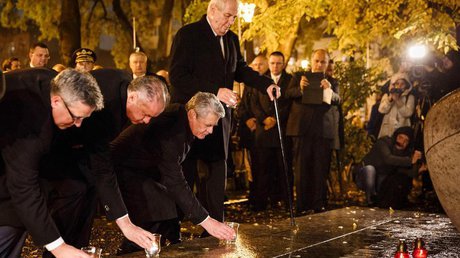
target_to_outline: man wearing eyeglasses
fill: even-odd
[[[65,70],[58,75],[50,69],[27,69],[22,71],[12,71],[5,76],[9,89],[0,103],[0,148],[3,160],[0,166],[0,215],[0,257],[19,257],[24,240],[26,229],[31,234],[35,244],[45,246],[55,257],[90,257],[72,246],[82,247],[67,240],[67,236],[76,232],[68,232],[59,217],[62,213],[55,214],[56,203],[50,203],[53,199],[44,200],[48,187],[39,187],[38,178],[40,168],[41,183],[50,183],[42,178],[42,172],[58,172],[53,176],[67,178],[66,171],[53,170],[43,165],[47,163],[47,158],[66,134],[76,137],[72,131],[87,124],[89,115],[95,116],[105,111],[102,94],[97,82],[91,75],[71,69]],[[143,247],[148,247],[153,235],[132,224],[118,190],[115,176],[112,171],[97,167],[87,174],[80,174],[76,176],[97,181],[97,190],[106,210],[109,219],[114,219],[126,237]],[[66,187],[73,186],[57,179],[55,186]],[[70,217],[79,217],[77,210],[70,210]],[[110,103],[111,96],[107,95],[104,100]],[[137,118],[144,112],[139,108]],[[79,158],[71,155],[70,160]],[[142,105],[139,101],[134,105]]]
[[[131,124],[138,124],[147,123],[162,112],[169,101],[169,96],[166,86],[160,79],[150,76],[139,77],[133,80],[126,71],[105,68],[90,72],[96,80],[104,97],[105,105],[103,109],[96,112],[79,127],[75,127],[61,132],[56,136],[50,151],[42,161],[41,172],[41,177],[50,183],[51,190],[48,201],[49,206],[53,211],[53,216],[59,229],[63,234],[63,239],[67,242],[80,247],[89,245],[92,225],[99,197],[103,208],[109,216],[109,219],[117,219],[128,214],[122,201],[112,164],[110,159],[109,144],[122,130]],[[126,237],[140,246],[144,248],[143,241],[148,241],[148,235],[144,235],[137,241],[130,239],[130,232],[122,230]],[[78,114],[74,114],[75,121],[81,119]],[[45,253],[43,257],[49,257],[50,253]],[[105,180],[99,179],[101,174]]]
[[[0,171],[0,257],[19,257],[26,235],[26,230],[31,234],[34,241],[37,245],[43,245],[57,257],[89,257],[84,253],[60,240],[60,233],[52,220],[45,201],[45,197],[39,184],[38,177],[39,160],[48,150],[54,135],[60,129],[65,129],[74,125],[81,126],[82,120],[103,107],[103,98],[97,83],[91,76],[72,70],[66,70],[49,82],[56,75],[52,70],[44,69],[29,70],[9,72],[5,77],[8,88],[0,104],[0,148],[2,157]],[[37,87],[31,87],[23,82],[31,82]]]

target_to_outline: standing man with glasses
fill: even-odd
[[[42,67],[46,67],[50,58],[49,50],[46,44],[42,43],[43,42],[38,42],[31,47],[29,53],[30,62],[29,65],[31,68]]]
[[[214,132],[203,140],[195,141],[188,159],[184,165],[184,172],[195,174],[198,159],[206,168],[208,174],[202,185],[199,195],[201,201],[208,210],[211,217],[223,222],[224,194],[226,179],[228,149],[231,119],[231,108],[237,104],[238,95],[232,91],[234,81],[243,82],[247,85],[268,93],[273,100],[272,90],[276,89],[278,97],[280,95],[279,88],[271,79],[260,75],[248,67],[241,54],[238,36],[229,29],[237,17],[239,0],[211,0],[208,6],[206,14],[197,22],[185,26],[178,31],[174,39],[171,52],[172,57],[170,73],[172,101],[184,104],[198,91],[214,93],[221,102],[227,105],[225,117],[219,123]]]

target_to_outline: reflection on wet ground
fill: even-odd
[[[159,257],[393,257],[399,239],[406,239],[409,251],[412,252],[414,239],[421,236],[425,241],[430,257],[460,257],[460,234],[445,215],[405,211],[397,211],[356,207],[352,207],[296,218],[296,227],[291,227],[289,219],[268,225],[241,224],[236,245],[232,246],[226,246],[213,238],[197,239],[177,245],[165,247]],[[138,253],[125,257],[143,257],[144,253]]]

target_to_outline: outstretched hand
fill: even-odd
[[[126,238],[143,248],[150,248],[154,239],[154,238],[153,234],[133,224],[130,220],[128,216],[126,216],[126,217],[115,220],[117,224]]]
[[[202,225],[201,226],[211,235],[219,239],[224,240],[231,240],[235,238],[236,236],[236,232],[231,228],[223,223],[220,222],[210,217],[200,224]]]

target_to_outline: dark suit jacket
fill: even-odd
[[[331,125],[334,121],[329,115],[325,117],[331,106],[325,103],[316,105],[314,104],[302,104],[302,94],[300,88],[300,80],[302,75],[304,75],[308,78],[308,72],[300,72],[295,74],[294,74],[286,92],[285,97],[293,99],[287,125],[286,132],[287,136],[301,136],[308,134],[317,137],[324,137],[329,139],[333,139],[336,132],[333,131],[335,127]],[[338,94],[338,86],[336,82],[333,78],[326,76],[326,79],[332,84],[333,95],[331,105],[338,105],[340,101]]]
[[[124,198],[133,221],[140,223],[148,221],[159,221],[177,217],[175,202],[181,208],[186,217],[190,218],[196,224],[202,222],[208,215],[207,211],[203,208],[189,187],[183,175],[181,164],[189,150],[194,137],[190,129],[186,112],[184,107],[178,104],[172,104],[158,117],[154,119],[147,125],[132,125],[120,134],[112,143],[112,153]]]
[[[19,227],[25,227],[29,232],[37,245],[47,244],[57,239],[60,234],[49,213],[43,193],[40,188],[38,179],[40,158],[48,151],[53,137],[58,130],[54,123],[51,113],[50,98],[50,82],[57,73],[52,70],[41,68],[35,68],[9,72],[5,75],[8,86],[4,99],[0,103],[0,113],[1,149],[2,159],[0,163],[0,225]]]
[[[254,141],[254,133],[247,127],[246,122],[249,118],[254,118],[255,116],[251,109],[251,102],[254,97],[255,93],[259,92],[253,88],[248,87],[244,87],[243,95],[240,102],[237,107],[236,113],[238,121],[237,133],[239,137],[239,147],[244,148],[252,148]]]
[[[251,109],[257,120],[257,125],[255,133],[255,141],[256,147],[280,147],[279,135],[278,132],[277,125],[268,130],[265,131],[263,121],[269,116],[276,118],[274,103],[269,98],[267,94],[262,94],[261,92],[257,92],[251,102]],[[289,114],[292,99],[285,97],[285,93],[291,80],[292,76],[283,71],[277,85],[281,87],[281,96],[278,100],[279,117],[283,134],[285,130]],[[270,71],[268,71],[266,76],[270,76]]]
[[[110,154],[109,144],[129,123],[126,113],[127,88],[131,79],[128,73],[117,69],[101,69],[90,72],[96,79],[104,97],[104,107],[102,110],[95,112],[88,118],[84,120],[80,128],[74,127],[59,132],[54,141],[50,152],[42,162],[41,176],[51,180],[68,178],[85,180],[90,184],[96,185],[96,190],[109,219],[116,219],[126,214],[127,210],[122,200],[118,185],[111,161]]]
[[[238,38],[236,34],[230,31],[223,36],[226,58],[224,59],[222,53],[220,44],[204,15],[200,21],[185,26],[178,31],[173,41],[171,53],[171,65],[170,70],[171,92],[172,101],[184,104],[198,91],[209,92],[217,94],[219,88],[224,88],[233,89],[233,84],[234,80],[245,83],[245,84],[263,91],[273,82],[268,78],[259,75],[249,67],[243,59],[240,51]],[[229,108],[226,108],[226,116],[219,122],[219,126],[215,128],[214,133],[208,136],[203,140],[197,140],[194,145],[196,149],[198,158],[209,160],[219,160],[226,159],[230,132],[231,113]]]

